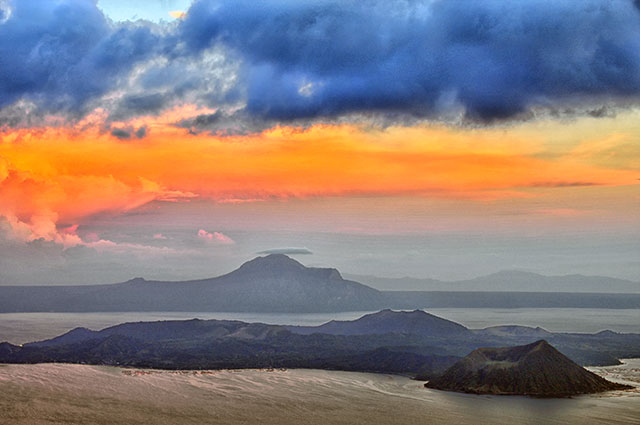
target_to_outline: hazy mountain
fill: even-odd
[[[509,337],[526,337],[547,338],[554,334],[540,327],[534,328],[525,326],[509,325],[503,325],[501,326],[495,326],[473,331],[478,335],[486,336]]]
[[[419,309],[441,307],[521,308],[528,307],[640,308],[640,294],[562,293],[538,292],[427,292],[379,291],[355,281],[343,279],[336,269],[307,267],[281,253],[252,259],[232,272],[219,277],[179,282],[153,281],[137,278],[121,283],[106,285],[64,286],[0,286],[0,313],[13,312],[92,312],[137,311],[256,312],[295,312],[300,313],[379,310],[383,308],[406,309]],[[535,285],[529,285],[528,290],[536,290]]]
[[[576,364],[557,350],[544,340],[522,346],[494,348],[478,348],[455,364],[440,376],[429,381],[425,386],[436,389],[481,394],[524,395],[543,397],[560,397],[632,388],[628,386],[610,382]]]
[[[194,319],[183,321],[163,321],[126,323],[106,328],[100,331],[95,331],[84,328],[76,328],[60,336],[48,340],[25,344],[26,347],[50,347],[70,344],[117,335],[143,341],[152,341],[156,342],[178,340],[196,340],[226,338],[250,339],[263,340],[280,332],[287,332],[282,326],[257,323],[247,323],[239,321],[215,320],[204,320]]]
[[[336,269],[308,268],[283,254],[274,254],[255,258],[229,274],[214,278],[180,282],[148,281],[140,277],[120,284],[87,286],[28,287],[0,287],[0,311],[6,312],[17,311],[228,311],[283,312],[318,312],[378,309],[383,303],[383,295],[378,291],[356,282],[343,279]]]
[[[443,281],[435,279],[427,278],[401,277],[382,277],[371,275],[352,274],[344,273],[345,278],[361,282],[378,290],[383,291],[452,291],[449,287],[453,282]]]
[[[351,321],[331,321],[322,325],[313,327],[309,326],[291,326],[287,328],[296,333],[304,334],[321,333],[336,335],[364,335],[394,333],[401,333],[428,337],[437,336],[460,336],[470,333],[467,328],[459,324],[419,310],[407,312],[398,312],[387,309],[376,313],[368,314],[358,319]]]
[[[500,292],[478,291],[469,292],[455,291],[383,291],[385,302],[384,307],[396,309],[459,308],[577,308],[636,309],[640,308],[640,294],[548,292]]]
[[[502,271],[489,275],[467,280],[453,281],[443,281],[429,278],[423,279],[407,277],[397,278],[387,278],[365,275],[345,275],[349,278],[366,284],[379,290],[390,291],[486,291],[509,292],[561,292],[584,293],[640,293],[640,282],[601,276],[586,276],[577,274],[558,276],[546,276],[529,272],[510,270],[512,271]]]

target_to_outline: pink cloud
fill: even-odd
[[[197,234],[199,238],[207,241],[216,242],[222,244],[234,244],[235,242],[229,237],[220,232],[213,232],[211,233],[203,229],[200,229]]]
[[[162,240],[164,240],[169,239],[161,233],[157,233],[153,235],[153,239]]]
[[[74,234],[75,235],[79,226],[78,224],[73,224],[75,225],[72,225],[62,229],[61,230],[62,233],[70,234]]]
[[[85,234],[83,239],[88,242],[95,242],[100,240],[98,233],[94,232],[90,232]]]

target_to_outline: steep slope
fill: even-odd
[[[245,310],[263,311],[267,304],[272,311],[337,311],[345,309],[361,309],[378,308],[383,302],[382,294],[375,290],[359,283],[343,279],[339,272],[332,268],[309,268],[282,254],[274,254],[263,257],[258,257],[244,264],[238,269],[226,275],[205,282],[208,291],[215,291],[217,295],[225,297],[225,300],[241,307]]]
[[[425,387],[443,390],[481,394],[526,395],[541,397],[561,397],[630,388],[623,385],[610,382],[581,367],[559,352],[544,340],[522,346],[494,348],[479,348],[455,364],[439,377],[426,383]]]

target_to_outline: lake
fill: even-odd
[[[0,314],[0,341],[7,341],[18,344],[51,338],[79,326],[85,327],[95,330],[125,322],[165,320],[184,320],[194,318],[236,320],[274,324],[307,325],[318,325],[331,320],[352,320],[371,312],[352,312],[313,314],[249,313],[150,312],[137,313],[8,313]],[[513,324],[535,327],[539,326],[553,332],[583,332],[592,333],[607,329],[619,332],[640,333],[640,309],[549,309],[535,308],[507,309],[439,308],[426,310],[438,316],[455,321],[471,328],[481,328],[498,325]]]
[[[3,424],[161,424],[354,424],[454,424],[465,425],[488,424],[504,425],[575,424],[638,424],[640,420],[640,389],[576,397],[569,399],[532,399],[524,397],[467,395],[427,389],[419,382],[398,376],[317,370],[258,370],[181,372],[123,369],[111,367],[59,364],[40,364],[36,365],[0,365],[0,412]],[[640,384],[640,359],[629,359],[623,365],[595,370],[611,379]]]
[[[98,366],[59,364],[0,365],[0,416],[3,424],[168,424],[328,424],[370,424],[375,423],[414,424],[418,423],[475,425],[481,423],[504,425],[571,424],[640,424],[640,359],[626,359],[622,365],[589,369],[611,380],[635,385],[635,390],[577,397],[570,399],[544,400],[521,397],[479,396],[445,392],[423,388],[422,383],[398,376],[347,372],[311,370],[260,370],[179,372],[126,369]],[[0,314],[0,340],[20,343],[53,337],[80,325],[95,329],[129,321],[176,320],[195,318],[208,319],[226,319],[279,324],[317,325],[330,320],[352,320],[368,312],[349,312],[334,314],[279,314],[154,312],[150,313],[22,313]],[[429,309],[431,313],[476,328],[505,324],[540,326],[552,331],[594,332],[604,329],[626,332],[640,332],[639,310],[569,309]]]

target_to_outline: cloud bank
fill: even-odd
[[[105,18],[92,0],[61,0],[49,2],[25,0],[6,3],[0,10],[0,122],[11,125],[17,107],[41,114],[82,115],[96,108],[107,108],[113,121],[143,114],[155,114],[179,102],[190,102],[225,111],[200,124],[237,126],[230,117],[247,121],[251,129],[259,119],[270,123],[312,119],[330,119],[351,114],[407,116],[429,119],[457,116],[480,122],[519,118],[536,108],[600,111],[603,105],[636,103],[640,94],[640,10],[636,2],[597,0],[573,1],[532,0],[513,2],[495,1],[415,1],[411,0],[305,1],[196,0],[180,22],[157,24],[141,21],[116,24]]]
[[[269,249],[257,252],[258,255],[285,254],[283,255],[310,255],[314,253],[306,248],[287,247],[285,248],[279,248]]]

